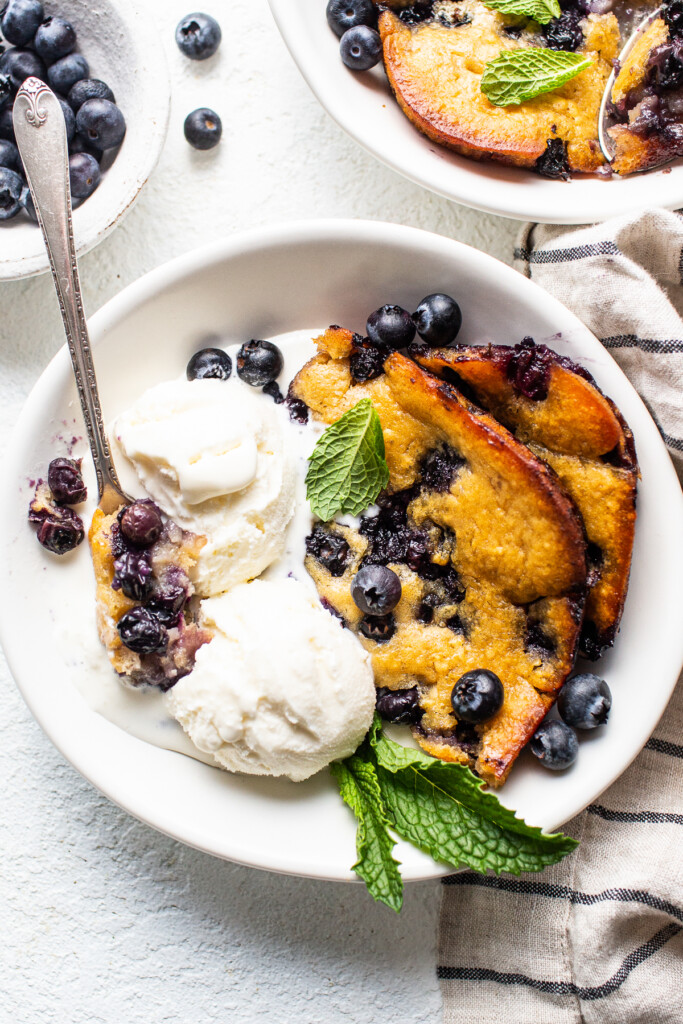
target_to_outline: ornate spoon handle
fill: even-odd
[[[120,487],[104,429],[91,348],[82,300],[73,235],[67,140],[63,114],[57,97],[42,81],[32,76],[24,82],[16,97],[13,113],[15,135],[48,254],[61,312],[97,478],[100,507],[107,513],[132,500]]]

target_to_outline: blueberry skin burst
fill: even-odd
[[[351,586],[351,595],[358,608],[366,615],[383,616],[394,610],[401,598],[402,589],[400,580],[396,573],[387,567],[380,565],[369,565],[360,569],[352,581]]]
[[[54,63],[48,70],[48,83],[55,92],[67,96],[72,88],[76,83],[89,77],[89,66],[87,60],[80,54],[75,53],[68,55]]]
[[[163,653],[167,649],[168,637],[166,629],[153,614],[143,607],[137,606],[123,615],[117,624],[117,629],[124,645],[138,654]]]
[[[220,118],[211,108],[197,108],[186,117],[184,124],[184,134],[186,139],[195,149],[205,151],[214,148],[220,141],[222,134],[222,123]]]
[[[423,715],[419,702],[419,695],[416,687],[403,690],[391,690],[385,687],[378,687],[376,701],[376,708],[381,718],[387,721],[402,724],[418,724]]]
[[[186,376],[189,381],[208,378],[226,380],[230,378],[232,370],[232,361],[229,355],[220,349],[208,347],[201,350],[194,354],[188,363],[186,371]]]
[[[177,26],[175,36],[178,47],[185,56],[193,60],[205,60],[214,55],[220,45],[222,34],[219,23],[212,17],[204,13],[196,12],[183,18]]]
[[[560,692],[557,702],[558,712],[565,723],[575,729],[588,730],[604,725],[607,721],[612,703],[612,696],[608,684],[593,673],[583,673],[575,676],[566,681]]]
[[[93,193],[100,183],[101,174],[98,162],[94,157],[86,153],[76,153],[69,156],[69,167],[71,194],[76,198],[86,199]]]
[[[0,25],[4,38],[12,45],[22,47],[31,42],[44,18],[44,9],[40,0],[10,0],[4,8]]]
[[[239,349],[236,360],[237,368],[237,375],[246,383],[255,387],[261,387],[277,378],[283,369],[284,362],[282,354],[279,348],[271,342],[260,340],[252,340]]]
[[[498,676],[494,673],[485,669],[476,669],[468,672],[461,676],[453,688],[451,696],[451,701],[455,715],[459,719],[474,724],[482,723],[491,719],[501,709],[504,698],[504,688]]]
[[[21,177],[15,172],[7,168],[0,168],[0,221],[10,220],[21,211],[21,200],[24,182]]]
[[[80,460],[75,460],[63,457],[59,457],[51,461],[48,468],[48,485],[55,501],[59,504],[79,504],[87,499],[87,490],[82,476]]]
[[[74,84],[69,91],[68,96],[68,101],[75,114],[87,100],[94,99],[106,99],[115,104],[115,97],[113,92],[109,86],[101,80],[97,79],[84,78]]]
[[[341,38],[340,43],[340,53],[343,63],[350,69],[356,71],[366,71],[377,65],[381,58],[382,48],[381,38],[376,30],[366,25],[358,25],[347,30]]]
[[[33,42],[36,52],[48,63],[52,63],[60,59],[73,51],[76,45],[76,33],[72,25],[63,18],[48,16],[37,29]]]
[[[430,346],[446,346],[451,344],[459,333],[462,323],[462,314],[458,303],[451,297],[442,293],[435,293],[427,296],[420,302],[412,318],[420,338]]]
[[[14,143],[8,141],[0,138],[0,167],[12,170],[19,174],[22,174],[22,164],[18,149]]]
[[[375,27],[377,22],[377,8],[372,0],[329,0],[326,10],[326,15],[329,26],[335,33],[340,38],[346,31],[358,25],[363,25]]]
[[[123,140],[126,129],[125,120],[119,108],[109,100],[103,99],[89,99],[80,107],[76,116],[76,128],[78,132],[98,147],[104,150],[117,147]]]
[[[546,768],[556,771],[564,770],[573,764],[578,754],[578,739],[573,729],[561,721],[554,719],[543,721],[528,744],[530,750]]]
[[[10,49],[0,56],[0,74],[9,76],[12,89],[16,92],[28,77],[36,77],[43,81],[47,81],[47,70],[44,62],[37,54],[29,50],[15,49]]]
[[[393,349],[399,349],[407,347],[413,339],[415,334],[415,327],[409,312],[397,305],[384,305],[369,315],[366,326],[368,338],[377,345]]]

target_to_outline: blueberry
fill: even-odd
[[[612,703],[611,691],[606,682],[592,673],[583,673],[567,680],[561,690],[557,702],[558,712],[566,724],[576,729],[589,730],[605,724],[608,718]]]
[[[6,168],[0,168],[0,221],[10,220],[21,211],[21,198],[24,185],[22,178],[15,172]]]
[[[2,73],[0,76],[0,107],[9,99],[12,93],[12,82],[7,74]]]
[[[43,4],[38,0],[9,0],[4,9],[0,25],[4,37],[11,45],[22,47],[31,42],[44,17]]]
[[[575,761],[578,754],[578,739],[573,729],[561,721],[553,719],[542,722],[529,742],[528,746],[532,753],[548,768],[554,770],[562,770],[570,766]]]
[[[36,52],[48,63],[52,63],[72,52],[76,44],[76,34],[74,28],[69,22],[59,17],[48,16],[37,29],[33,43]]]
[[[10,141],[16,143],[13,122],[13,104],[7,103],[0,107],[0,139]]]
[[[396,723],[405,724],[418,724],[422,717],[423,713],[419,703],[419,696],[417,687],[400,690],[391,690],[385,687],[378,687],[376,698],[376,709],[382,719]]]
[[[152,569],[147,554],[144,550],[127,549],[114,560],[114,577],[112,583],[113,589],[121,589],[124,595],[132,600],[143,601],[152,593],[153,586]]]
[[[111,100],[94,98],[85,101],[78,110],[76,117],[76,127],[78,132],[98,147],[104,150],[117,147],[123,140],[126,129],[125,120],[119,108]]]
[[[408,346],[415,336],[415,326],[408,312],[398,305],[384,305],[369,315],[366,327],[367,333],[371,341],[378,345],[386,346],[387,348],[400,349]]]
[[[208,378],[226,380],[231,376],[232,368],[232,361],[229,355],[220,349],[208,347],[198,351],[192,357],[187,365],[186,374],[188,380],[204,379]]]
[[[23,170],[20,156],[16,145],[6,140],[0,140],[0,166],[14,171],[20,174]]]
[[[69,144],[75,136],[76,126],[75,116],[70,106],[67,101],[60,97],[58,99],[64,118],[67,141]]]
[[[89,78],[89,64],[81,54],[73,53],[64,57],[52,64],[48,71],[48,82],[51,88],[56,92],[66,96],[77,82]]]
[[[126,507],[119,515],[120,528],[125,538],[138,547],[149,547],[157,541],[162,531],[163,522],[160,510],[154,502],[149,499],[141,499]]]
[[[458,303],[448,295],[441,293],[435,293],[427,296],[420,302],[412,318],[419,336],[430,346],[446,346],[451,344],[457,336],[462,324],[462,315]]]
[[[402,589],[400,580],[396,573],[384,565],[367,565],[360,569],[351,582],[351,595],[358,608],[366,615],[383,616],[394,610],[400,600]]]
[[[670,37],[672,38],[683,35],[683,0],[672,0],[664,6],[661,16],[669,28]]]
[[[314,558],[334,577],[341,577],[345,570],[350,552],[349,543],[339,534],[319,526],[306,538],[306,553]]]
[[[392,637],[395,631],[395,621],[393,615],[390,614],[382,617],[372,616],[366,616],[359,622],[359,630],[364,637],[379,643],[384,643],[389,641]]]
[[[236,360],[237,373],[241,380],[255,387],[261,387],[277,378],[283,369],[283,357],[279,348],[271,342],[260,340],[252,340],[239,349]]]
[[[82,520],[68,508],[63,511],[70,514],[57,517],[49,515],[44,518],[37,531],[37,538],[40,544],[54,554],[61,555],[65,554],[77,547],[85,537]]]
[[[584,16],[583,12],[571,9],[562,12],[559,17],[551,19],[547,24],[543,25],[541,30],[546,42],[546,46],[551,49],[565,51],[576,51],[584,39],[584,34],[579,22]]]
[[[20,88],[25,80],[30,77],[36,77],[43,81],[47,81],[47,71],[43,60],[35,53],[29,50],[11,49],[0,55],[0,73],[9,77],[12,89],[16,91]]]
[[[74,153],[69,158],[69,168],[71,195],[76,198],[85,199],[91,195],[99,185],[101,174],[99,164],[94,157],[86,153]]]
[[[157,587],[144,606],[166,627],[171,628],[177,624],[179,615],[183,608],[187,597],[186,589],[179,585],[166,583]]]
[[[48,468],[48,485],[56,503],[69,505],[81,503],[87,499],[87,490],[81,473],[81,459],[77,460],[61,457],[51,461]]]
[[[69,144],[69,154],[86,153],[93,157],[99,163],[101,162],[104,154],[102,150],[91,144],[88,139],[77,133],[73,137]]]
[[[504,698],[504,689],[499,677],[491,671],[484,669],[476,669],[467,672],[459,678],[452,690],[451,699],[453,710],[457,718],[473,724],[477,724],[487,721],[497,714],[502,706]]]
[[[177,26],[175,36],[178,47],[185,56],[193,60],[205,60],[212,56],[217,50],[221,42],[222,34],[219,23],[212,17],[206,14],[198,12],[184,17]]]
[[[377,9],[373,0],[329,0],[326,10],[327,21],[331,29],[340,37],[349,29],[359,25],[375,26],[377,22]]]
[[[220,141],[222,133],[222,123],[220,118],[211,108],[198,108],[187,115],[184,124],[184,134],[187,141],[196,149],[204,151],[214,148]]]
[[[272,381],[263,386],[262,392],[269,397],[271,397],[276,405],[284,404],[285,399],[276,381]]]
[[[98,79],[91,79],[85,78],[75,83],[68,92],[68,101],[75,113],[77,113],[81,106],[87,101],[93,99],[105,99],[115,104],[115,97],[112,91],[107,84]]]
[[[352,70],[357,71],[369,70],[377,64],[381,58],[382,52],[381,38],[376,30],[366,25],[358,25],[347,30],[341,38],[340,43],[340,52],[343,63]]]
[[[36,224],[38,224],[38,218],[32,196],[28,187],[26,187],[22,190],[21,203],[22,207],[30,219]]]
[[[353,349],[349,363],[350,372],[354,383],[363,383],[376,378],[383,373],[383,366],[387,356],[386,348],[374,344],[368,339],[362,339],[358,336],[354,340]]]
[[[135,607],[123,615],[117,624],[117,629],[124,645],[138,654],[163,653],[167,649],[168,637],[166,629],[152,613],[143,607]]]

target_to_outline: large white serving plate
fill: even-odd
[[[182,373],[189,356],[212,331],[234,341],[339,323],[362,332],[368,313],[385,302],[399,302],[411,310],[424,294],[442,289],[458,297],[465,317],[460,341],[512,343],[528,334],[583,363],[620,407],[634,431],[642,472],[632,581],[621,632],[614,649],[599,665],[615,696],[609,726],[582,741],[578,763],[563,775],[546,772],[530,756],[522,755],[500,797],[529,821],[553,830],[581,810],[624,770],[646,741],[667,704],[683,659],[683,635],[680,624],[683,535],[683,500],[669,457],[647,410],[613,360],[579,320],[546,293],[505,265],[453,240],[397,225],[352,221],[313,221],[262,229],[219,242],[167,264],[127,288],[92,318],[91,328],[106,419],[116,415],[150,385]],[[61,349],[35,385],[17,424],[1,474],[0,551],[5,576],[0,594],[0,637],[15,679],[36,719],[64,756],[103,793],[137,817],[177,839],[222,857],[263,868],[334,879],[350,879],[354,854],[354,823],[325,771],[306,783],[231,775],[132,737],[93,711],[79,694],[78,680],[106,664],[103,650],[88,654],[93,632],[93,578],[86,544],[61,561],[42,550],[25,520],[31,483],[83,428],[66,349]],[[435,876],[446,870],[403,843],[398,852],[407,880]]]
[[[650,206],[677,208],[683,205],[683,160],[643,175],[606,180],[593,176],[577,176],[572,182],[552,181],[529,171],[470,160],[437,145],[412,126],[395,101],[381,65],[370,72],[355,73],[346,68],[339,57],[339,40],[326,23],[326,0],[268,0],[282,37],[305,79],[325,109],[347,133],[375,157],[410,180],[445,197],[472,208],[517,219],[564,224],[593,223]]]

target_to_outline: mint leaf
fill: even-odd
[[[498,874],[504,871],[514,874],[539,870],[562,859],[576,847],[576,841],[561,834],[546,835],[540,828],[529,826],[502,805],[494,795],[483,791],[483,782],[466,767],[432,758],[421,751],[403,747],[386,738],[378,729],[375,721],[368,736],[377,764],[377,776],[390,824],[398,834],[438,860],[456,867],[465,865],[479,872],[490,870]]]
[[[492,61],[486,65],[480,87],[491,103],[503,107],[520,103],[541,94],[557,89],[593,63],[591,58],[578,53],[541,48],[521,48],[502,52]]]
[[[306,478],[307,496],[314,514],[325,521],[340,513],[358,514],[372,504],[389,481],[389,472],[385,457],[384,439],[379,417],[370,399],[365,398],[328,427],[318,440],[309,461],[309,467]]]
[[[358,859],[352,868],[365,882],[368,890],[375,900],[379,900],[398,912],[402,906],[403,896],[403,885],[398,863],[391,855],[395,842],[388,831],[388,825],[375,769],[371,762],[354,755],[342,762],[335,762],[330,765],[331,774],[337,779],[342,798],[356,816],[358,823],[356,845]]]
[[[500,13],[531,18],[541,24],[545,24],[561,15],[559,0],[484,0],[485,6]]]

